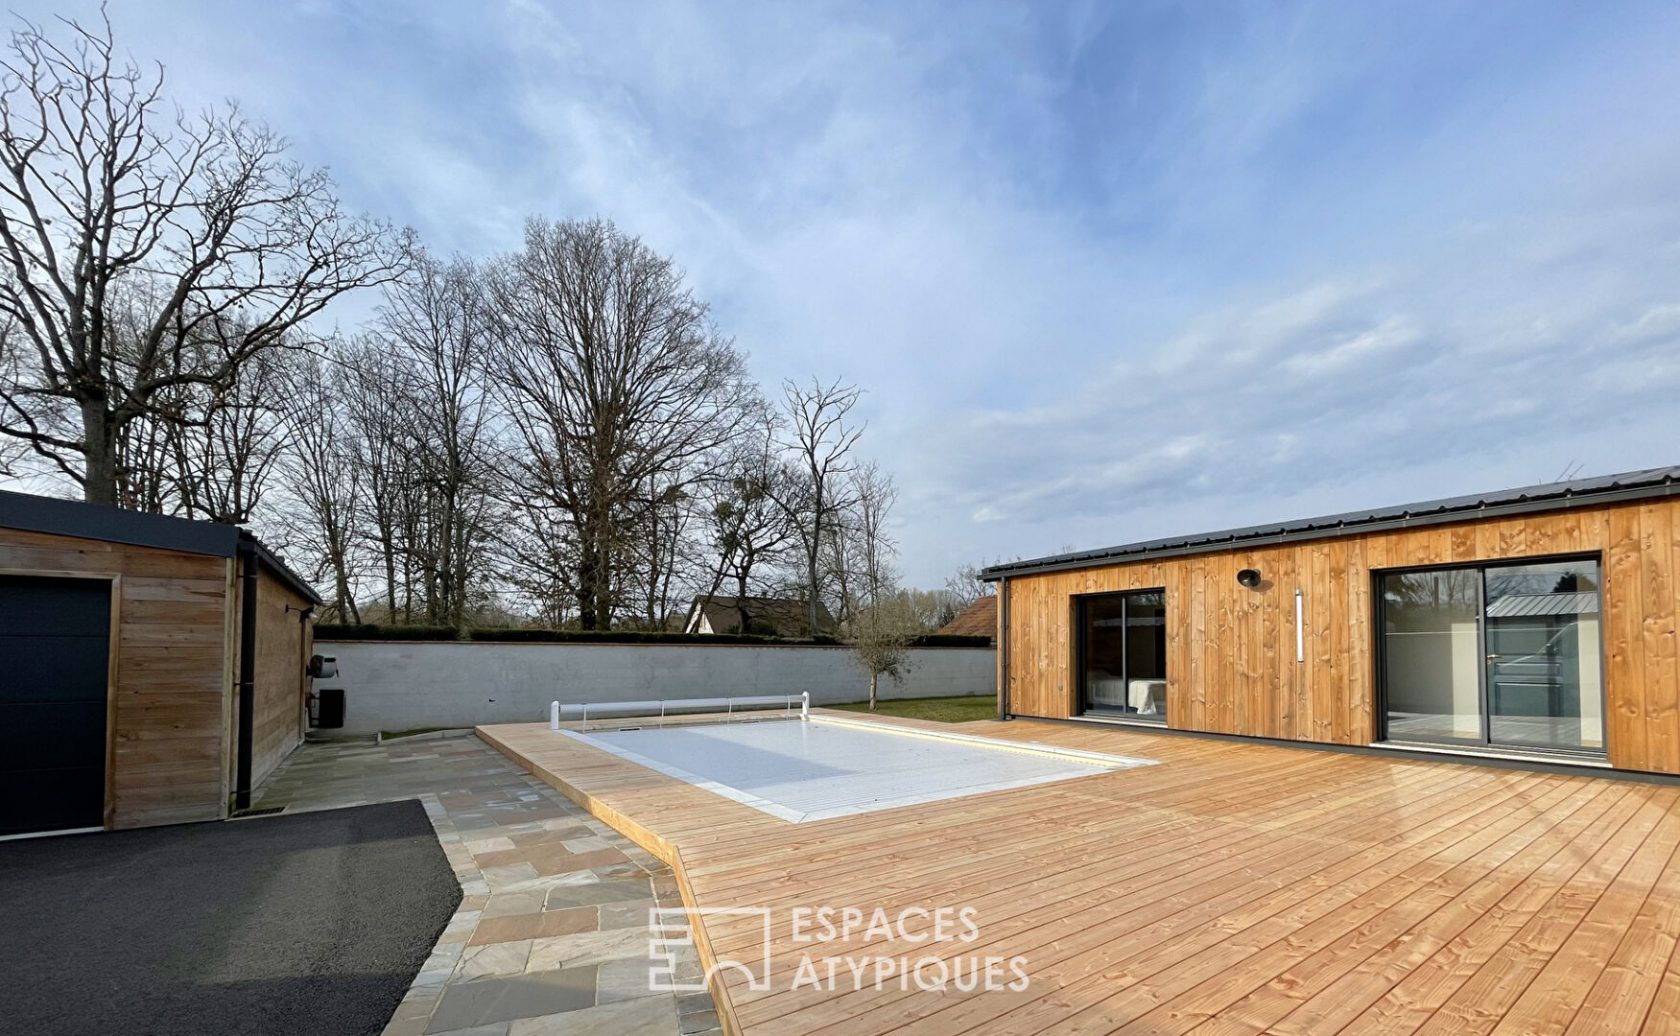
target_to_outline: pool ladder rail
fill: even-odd
[[[810,719],[810,696],[808,691],[797,695],[749,696],[617,702],[562,703],[557,700],[551,702],[549,709],[550,730],[559,731],[563,716],[581,716],[579,731],[587,731],[592,710],[599,717],[603,714],[658,716],[659,725],[664,726],[669,713],[722,709],[731,720],[738,709],[782,707],[790,720],[796,704],[799,709],[799,719]]]

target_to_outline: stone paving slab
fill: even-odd
[[[680,906],[673,876],[664,864],[470,735],[418,741],[309,743],[299,748],[259,791],[257,805],[304,811],[415,797],[422,802],[463,891],[463,899],[385,1030],[385,1036],[677,1036],[719,1032],[710,996],[653,991],[649,988],[648,919],[650,908]],[[677,975],[696,975],[698,958],[678,961]]]

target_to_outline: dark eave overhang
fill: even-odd
[[[0,528],[5,528],[232,558],[238,546],[240,531],[236,526],[137,512],[107,506],[0,490]]]

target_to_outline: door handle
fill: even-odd
[[[1496,653],[1491,653],[1486,655],[1486,661],[1492,662],[1502,656]]]

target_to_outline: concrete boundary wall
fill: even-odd
[[[642,644],[353,641],[320,640],[314,651],[338,658],[339,677],[315,682],[317,687],[343,687],[347,693],[346,731],[365,732],[544,720],[549,701],[628,701],[696,697],[795,694],[810,691],[814,705],[861,700],[867,696],[867,679],[846,647],[806,645],[652,645]],[[995,651],[990,648],[912,648],[912,669],[902,683],[883,678],[880,691],[882,699],[995,694]]]

